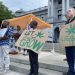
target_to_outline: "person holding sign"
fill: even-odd
[[[67,73],[63,73],[63,75],[75,75],[74,66],[74,62],[75,56],[74,58],[75,54],[75,46],[69,46],[65,47],[67,62],[69,67],[69,69]],[[74,21],[75,19],[75,10],[73,8],[69,8],[67,11],[67,12],[66,16],[67,20],[66,24],[68,24]]]
[[[32,51],[33,50],[28,50],[29,54],[30,66],[30,71],[29,75],[38,75],[38,67],[39,69],[38,60],[38,54]],[[33,21],[28,25],[30,25],[30,29],[28,30],[35,30],[37,28],[37,24],[39,24],[35,21]]]
[[[5,73],[9,71],[9,66],[10,62],[9,55],[9,42],[11,35],[12,37],[13,29],[9,26],[9,22],[7,21],[3,21],[2,26],[1,24],[0,30],[6,28],[7,28],[7,29],[3,37],[1,35],[0,38],[0,71]]]

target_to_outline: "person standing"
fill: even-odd
[[[39,64],[38,63],[38,54],[32,51],[33,50],[28,50],[29,54],[30,67],[30,73],[27,75],[38,75]],[[30,25],[30,29],[28,30],[36,30],[37,29],[37,25],[38,25],[37,21],[33,21],[28,25]]]
[[[8,71],[9,71],[10,60],[9,55],[9,50],[10,50],[9,46],[9,42],[10,38],[13,34],[13,30],[12,27],[9,26],[9,22],[7,21],[3,21],[3,22],[0,28],[3,29],[3,28],[7,28],[6,35],[5,33],[4,37],[0,37],[0,71],[6,73]]]
[[[69,68],[67,73],[63,73],[63,75],[75,75],[74,66],[74,62],[75,56],[74,58],[75,54],[75,46],[67,46],[69,47],[65,47],[65,49],[67,61]],[[67,15],[67,20],[66,24],[68,24],[74,21],[75,21],[75,12],[74,8],[70,8],[67,10],[67,14],[66,17]]]

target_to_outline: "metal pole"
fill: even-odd
[[[54,46],[54,40],[52,39],[52,48],[51,53],[53,53],[54,55],[55,51],[55,46],[54,48],[55,44]],[[52,38],[54,37],[54,30],[52,30]]]

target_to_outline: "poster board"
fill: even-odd
[[[74,21],[70,23],[65,25],[65,27],[61,29],[60,34],[60,39],[59,40],[61,41],[59,41],[62,48],[70,46],[75,46],[75,21]]]
[[[6,33],[8,28],[2,28],[4,29],[0,29],[0,37],[4,37],[5,33]]]
[[[48,36],[48,32],[47,31],[39,30],[24,30],[24,31],[20,37],[17,41],[15,45],[18,47],[25,48],[26,49],[30,49],[35,52],[37,53],[41,53],[40,52],[42,49],[44,45],[46,40],[47,40]]]

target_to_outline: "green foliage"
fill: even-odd
[[[5,5],[4,6],[2,2],[0,2],[0,20],[8,19],[13,17],[12,12],[13,11],[8,10],[8,9]]]

